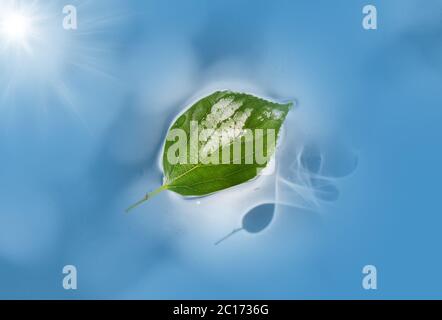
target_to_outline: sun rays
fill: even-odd
[[[118,82],[118,78],[114,74],[113,69],[116,65],[112,59],[112,44],[105,35],[114,33],[126,19],[120,15],[112,15],[112,9],[105,11],[95,10],[96,4],[88,1],[74,1],[75,5],[81,9],[80,21],[78,30],[67,30],[63,28],[63,10],[65,2],[57,0],[48,0],[44,1],[36,0],[29,1],[11,0],[1,0],[0,5],[0,69],[0,120],[7,121],[1,115],[7,109],[12,109],[13,113],[24,112],[32,107],[42,118],[53,109],[62,107],[70,116],[77,119],[82,118],[82,110],[80,89],[75,87],[79,78],[88,79],[92,77],[104,81]],[[27,101],[32,101],[32,106],[28,105],[24,108],[21,101],[24,95]],[[80,119],[81,126],[86,126],[85,121]],[[48,101],[58,101],[58,103],[48,103]]]

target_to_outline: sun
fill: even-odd
[[[32,30],[32,19],[28,16],[22,13],[16,12],[11,12],[1,17],[0,24],[0,29],[1,35],[3,39],[10,43],[24,44],[30,35]]]
[[[12,13],[6,17],[2,25],[2,30],[5,36],[11,41],[16,40],[20,41],[25,39],[29,32],[30,28],[30,19],[24,15],[19,13]]]

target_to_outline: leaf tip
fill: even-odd
[[[290,101],[286,104],[288,108],[288,110],[290,110],[297,107],[298,106],[298,102],[297,100],[294,100]]]

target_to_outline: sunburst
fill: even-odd
[[[17,98],[25,96],[33,102],[32,108],[39,108],[45,115],[53,105],[62,106],[74,117],[81,118],[80,102],[71,97],[81,97],[73,86],[68,84],[71,77],[65,73],[77,69],[76,77],[102,77],[106,81],[114,81],[118,80],[112,73],[112,64],[109,60],[109,43],[100,40],[99,36],[105,32],[113,33],[126,18],[120,14],[102,16],[101,10],[95,10],[94,4],[87,1],[77,1],[77,7],[83,9],[81,29],[73,31],[64,29],[62,12],[65,5],[64,1],[54,0],[0,0],[0,70],[0,113],[7,108],[17,109]],[[48,105],[48,101],[54,101],[55,97],[60,103]],[[82,126],[86,122],[81,119]]]

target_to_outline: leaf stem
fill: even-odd
[[[146,194],[144,198],[135,203],[126,209],[126,213],[128,213],[148,200],[153,197],[160,193],[168,188],[167,184],[162,186],[152,192]]]

